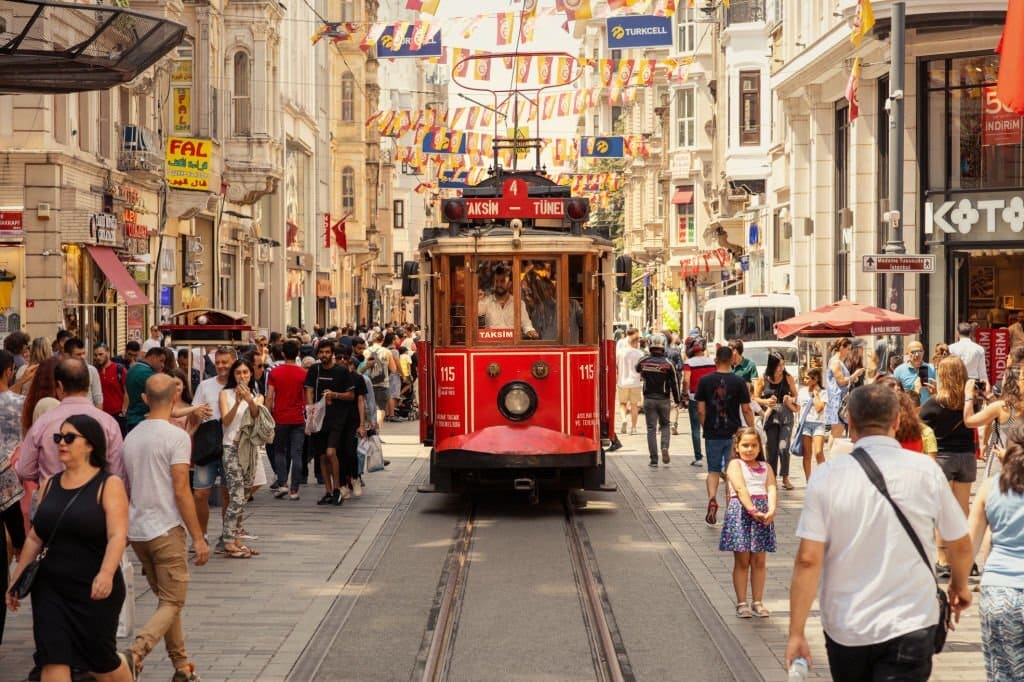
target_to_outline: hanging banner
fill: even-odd
[[[394,37],[395,25],[386,27],[377,41],[378,55],[382,58],[440,57],[444,54],[440,33],[426,39],[418,50],[412,49],[412,34],[415,29],[413,25],[406,22],[398,22],[405,25],[401,43],[396,46]]]
[[[458,139],[453,141],[454,136],[450,131],[444,130],[437,130],[439,131],[429,132],[424,136],[422,143],[422,148],[423,152],[433,154],[462,154],[466,153],[466,136],[457,133]]]
[[[608,18],[606,22],[608,46],[611,49],[646,47],[671,46],[673,42],[671,25],[672,21],[669,17],[645,16],[622,16]]]
[[[580,138],[581,144],[581,156],[595,158],[620,158],[624,156],[624,144],[622,136],[606,137],[596,137],[586,136]]]
[[[209,139],[168,137],[165,151],[165,176],[170,189],[209,191],[212,143]]]
[[[191,132],[191,87],[173,87],[173,106],[174,132],[187,134]]]

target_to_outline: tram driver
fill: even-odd
[[[478,303],[479,324],[481,328],[504,329],[513,329],[515,325],[514,298],[512,294],[512,276],[511,271],[507,265],[500,263],[492,271],[492,282],[491,293],[481,297]],[[521,332],[526,339],[538,339],[539,335],[532,322],[524,302],[520,300]]]

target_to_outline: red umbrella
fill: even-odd
[[[795,335],[807,337],[828,337],[896,334],[901,335],[918,333],[921,329],[920,319],[876,307],[842,300],[774,324],[774,328],[777,336],[783,338]]]

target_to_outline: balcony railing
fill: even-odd
[[[732,0],[729,7],[726,10],[726,24],[731,25],[744,23],[761,22],[766,20],[766,0]]]

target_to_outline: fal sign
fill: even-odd
[[[968,234],[976,229],[991,233],[995,233],[998,227],[1008,227],[1011,232],[1018,233],[1024,231],[1024,199],[1020,195],[1006,198],[976,199],[963,198],[957,201],[935,202],[925,202],[924,211],[924,233],[928,236],[937,232],[948,234]]]

